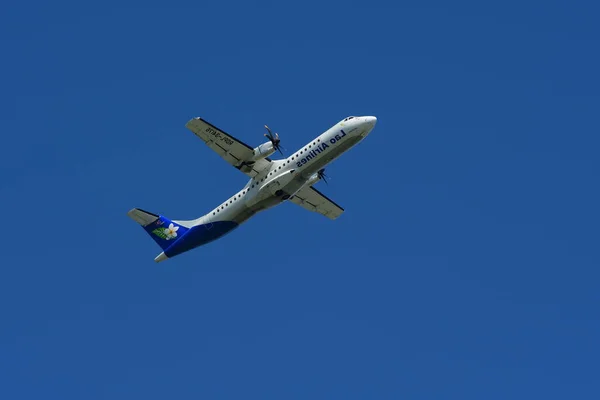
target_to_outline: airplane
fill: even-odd
[[[171,220],[164,216],[155,214],[138,208],[131,209],[127,214],[145,230],[163,250],[153,261],[160,262],[206,244],[224,236],[256,214],[287,201],[294,203],[310,211],[319,213],[333,220],[338,218],[345,210],[312,186],[322,180],[327,183],[324,172],[327,165],[364,139],[372,131],[378,119],[373,116],[349,116],[340,121],[290,156],[279,160],[272,160],[269,156],[278,151],[283,155],[281,141],[277,133],[273,134],[270,128],[265,125],[267,142],[253,148],[199,117],[193,118],[187,122],[186,127],[229,163],[250,178],[243,188],[207,214],[194,220]]]

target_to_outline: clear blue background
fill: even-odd
[[[4,399],[208,399],[212,398],[593,399],[600,399],[600,304],[598,114],[600,105],[598,8],[593,2],[513,1],[482,5],[480,1],[340,2],[138,2],[95,3],[22,1],[1,6],[0,193],[3,238],[0,245],[0,397]],[[279,133],[289,154],[347,115],[375,115],[380,120],[370,137],[327,168],[331,183],[316,186],[347,209],[336,222],[288,203],[263,213],[223,239],[158,265],[152,260],[161,250],[125,213],[136,206],[177,219],[196,218],[245,185],[246,177],[223,161],[183,126],[191,118],[199,115],[251,145],[261,144],[266,123]]]

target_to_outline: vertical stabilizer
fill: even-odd
[[[165,249],[166,250],[183,236],[188,230],[190,229],[165,217],[148,212],[138,208],[134,208],[128,212],[128,216],[142,226],[143,228],[163,250],[163,253],[156,257],[155,261],[158,262],[168,259],[164,253]]]

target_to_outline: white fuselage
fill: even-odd
[[[293,154],[285,159],[271,161],[271,168],[262,172],[253,178],[238,192],[207,214],[193,221],[192,225],[210,224],[221,221],[230,221],[241,224],[258,212],[277,205],[291,197],[304,186],[316,183],[319,179],[317,172],[366,137],[374,127],[376,121],[376,117],[348,117],[335,125],[310,142]]]

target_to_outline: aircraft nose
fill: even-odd
[[[363,118],[365,118],[365,122],[366,122],[373,127],[374,127],[377,121],[377,118],[373,116],[367,116]]]

